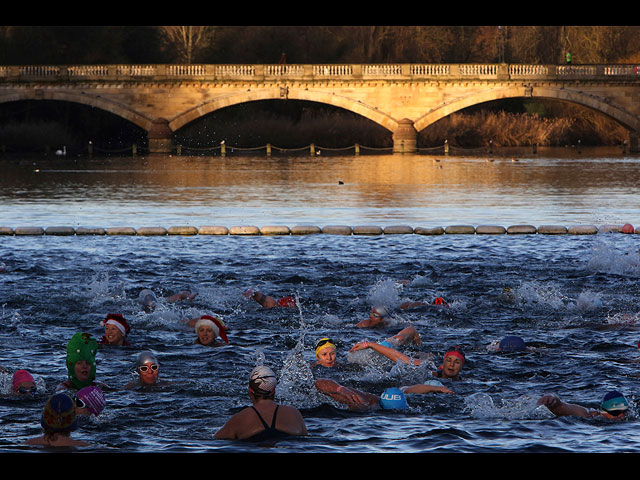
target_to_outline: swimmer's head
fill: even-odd
[[[321,339],[316,343],[315,348],[315,352],[316,358],[319,364],[326,367],[333,367],[335,363],[336,357],[336,353],[337,349],[335,345],[331,339],[326,337]]]
[[[219,318],[208,315],[204,315],[196,322],[195,329],[196,334],[198,334],[199,329],[204,326],[212,328],[214,334],[214,338],[221,337],[225,343],[229,343],[228,337],[227,337],[224,324]]]
[[[151,351],[144,351],[139,354],[136,359],[136,369],[139,369],[140,367],[148,364],[159,365],[157,358]]]
[[[379,306],[372,307],[369,315],[369,319],[375,322],[382,322],[385,318],[391,314],[391,309],[386,306],[383,305]]]
[[[139,294],[138,301],[143,307],[146,311],[150,311],[155,309],[157,302],[156,296],[151,290],[147,289],[143,289]]]
[[[36,392],[35,380],[31,374],[26,370],[20,370],[16,371],[13,375],[12,380],[12,387],[14,392],[22,395],[26,395],[31,394]]]
[[[159,374],[159,363],[155,355],[151,351],[146,351],[139,354],[136,360],[136,372],[139,376],[139,380],[142,385],[153,385],[157,382]]]
[[[502,338],[499,344],[499,350],[506,353],[521,352],[526,350],[526,345],[524,341],[521,337],[517,336],[507,336]]]
[[[396,387],[392,387],[387,389],[381,394],[380,401],[380,405],[383,409],[390,410],[404,410],[408,407],[404,393],[400,389]]]
[[[463,367],[466,361],[465,355],[462,349],[458,345],[450,348],[445,352],[442,366],[440,367],[440,371],[443,376],[449,378],[456,378]]]
[[[86,408],[89,413],[95,415],[99,415],[104,409],[106,401],[103,392],[99,387],[94,386],[90,386],[82,389],[77,392],[75,400],[77,408],[82,409]]]
[[[130,327],[127,321],[121,314],[117,314],[109,313],[105,318],[100,324],[102,326],[106,328],[109,325],[115,327],[120,334],[122,335],[122,339],[126,338],[130,331]],[[108,333],[106,337],[109,337]]]
[[[628,402],[624,395],[618,391],[609,391],[603,398],[600,406],[601,410],[615,417],[624,413],[628,410],[629,407]]]
[[[316,358],[320,353],[320,352],[327,348],[333,349],[335,352],[337,349],[334,343],[330,338],[326,337],[324,337],[317,342],[315,346],[315,352]]]
[[[250,374],[249,385],[250,392],[254,395],[259,397],[272,398],[275,394],[277,383],[277,379],[274,372],[267,366],[260,365],[255,367]]]
[[[96,363],[95,358],[98,348],[97,340],[88,333],[78,332],[72,337],[67,346],[67,353],[66,362],[69,379],[74,388],[82,388],[91,384],[95,378],[96,374]],[[86,362],[90,367],[90,371],[87,378],[78,378],[76,367],[79,362]]]
[[[62,392],[56,394],[49,398],[45,405],[41,420],[41,424],[46,433],[71,432],[77,428],[76,407],[74,400],[66,393]]]

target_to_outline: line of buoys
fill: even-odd
[[[608,224],[598,227],[594,225],[576,225],[567,227],[562,225],[543,225],[536,227],[532,225],[520,224],[506,227],[498,225],[452,225],[444,227],[413,227],[406,225],[394,225],[383,227],[372,225],[349,226],[345,225],[329,225],[322,227],[311,225],[300,225],[291,227],[274,225],[260,227],[249,225],[227,227],[223,226],[173,226],[168,228],[160,227],[123,227],[95,228],[62,226],[40,227],[26,226],[13,228],[0,226],[0,236],[84,236],[88,235],[163,236],[223,235],[243,236],[309,235],[314,234],[349,235],[369,236],[403,234],[432,235],[456,234],[487,235],[525,235],[530,234],[557,235],[589,235],[601,233],[613,233],[636,234],[640,233],[640,227],[635,228],[630,224],[618,225]]]

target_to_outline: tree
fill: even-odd
[[[175,57],[178,62],[190,64],[196,59],[198,54],[207,46],[214,41],[216,31],[216,27],[210,26],[161,26],[160,30],[166,46],[175,52]]]

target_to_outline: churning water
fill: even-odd
[[[603,234],[591,235],[400,235],[350,236],[322,234],[299,236],[0,236],[0,367],[29,369],[38,379],[39,394],[27,401],[8,396],[10,375],[0,373],[1,452],[27,451],[24,440],[41,434],[40,417],[46,398],[66,375],[65,346],[73,334],[83,330],[102,337],[101,321],[108,312],[121,312],[131,324],[130,347],[100,348],[97,379],[108,384],[107,406],[100,416],[84,419],[73,436],[93,443],[79,451],[120,452],[477,452],[636,452],[640,446],[637,424],[640,255],[637,235]],[[0,226],[111,226],[359,224],[430,226],[456,224],[600,224],[640,223],[635,193],[640,165],[634,158],[499,159],[367,156],[323,158],[159,158],[2,161]],[[329,374],[342,383],[378,394],[386,388],[424,382],[433,366],[397,365],[370,352],[347,353],[359,340],[382,340],[410,323],[421,333],[422,345],[405,347],[406,354],[434,353],[438,362],[447,346],[461,344],[468,355],[462,380],[448,383],[454,394],[408,395],[409,411],[352,412],[313,390],[313,343],[326,335],[337,341],[340,366]],[[249,404],[247,381],[251,368],[262,361],[279,374],[278,401],[296,406],[303,414],[310,435],[266,444],[213,440],[213,435],[232,414]],[[570,401],[596,407],[606,390],[622,390],[631,404],[631,415],[624,423],[554,417],[535,401],[551,391]],[[378,299],[396,305],[405,299],[429,301],[442,295],[452,307],[398,312],[388,328],[380,330],[354,328]],[[181,321],[204,314],[219,314],[229,327],[230,345],[213,349],[193,344],[195,332]],[[152,349],[159,357],[162,385],[148,390],[125,390],[138,352]],[[153,313],[144,312],[136,300],[141,289],[150,287],[159,297],[187,289],[198,294],[194,301],[173,304],[162,301]],[[300,308],[265,310],[241,295],[249,287],[277,296],[297,295]],[[495,353],[495,341],[511,333],[528,341],[528,352],[512,355]]]

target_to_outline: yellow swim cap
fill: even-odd
[[[331,347],[335,350],[336,349],[335,345],[330,339],[325,337],[325,338],[320,339],[316,344],[315,351],[316,357],[317,357],[320,351],[327,347]]]

